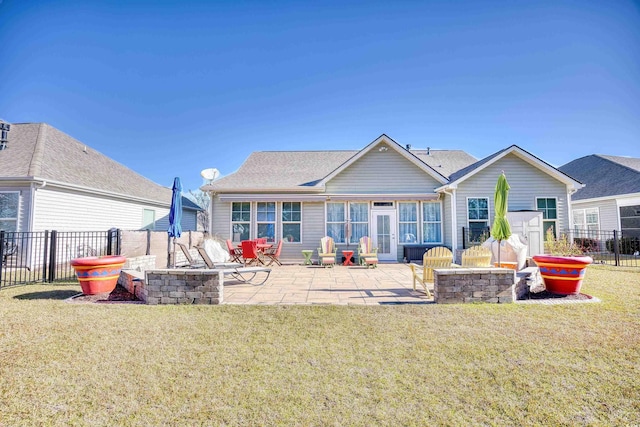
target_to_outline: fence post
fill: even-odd
[[[619,243],[618,232],[619,231],[615,230],[613,231],[614,237],[613,242],[614,250],[614,254],[615,266],[619,266],[620,264],[620,252]]]
[[[147,243],[145,255],[150,255],[151,236],[151,230],[149,229],[146,230],[147,234]]]
[[[114,255],[121,255],[121,229],[117,228],[119,229],[116,229],[116,254]]]
[[[43,243],[42,264],[43,262],[42,271],[42,277],[43,283],[47,281],[48,270],[48,266],[47,262],[48,260],[49,234],[49,230],[45,230],[43,239],[44,239]]]
[[[4,230],[0,230],[0,288],[2,285],[2,277],[4,266],[4,256],[5,236],[5,232]]]
[[[51,231],[50,240],[49,263],[49,267],[48,272],[47,281],[51,283],[55,280],[56,261],[57,251],[57,233],[56,229]]]
[[[462,245],[463,249],[466,249],[466,231],[465,227],[462,227]]]

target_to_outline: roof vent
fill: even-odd
[[[0,150],[4,150],[8,141],[8,137],[7,134],[10,130],[10,124],[2,122],[0,122]]]
[[[430,155],[430,147],[427,147],[426,154],[429,155]]]
[[[407,151],[411,150],[411,144],[406,144],[406,149]]]

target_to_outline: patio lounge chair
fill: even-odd
[[[377,267],[378,260],[377,253],[377,247],[374,247],[372,239],[368,236],[363,236],[365,237],[360,238],[358,248],[358,256],[360,265],[366,265],[369,267]]]
[[[420,283],[423,287],[427,296],[431,297],[431,293],[426,285],[434,282],[434,277],[433,270],[436,268],[448,268],[456,266],[452,263],[453,259],[453,254],[447,247],[435,247],[428,250],[423,257],[423,265],[421,266],[411,263],[409,265],[412,271],[413,277],[413,289],[416,290],[416,282]]]
[[[266,265],[270,265],[274,263],[274,262],[281,266],[282,265],[279,259],[281,253],[283,240],[280,240],[275,248],[271,248],[267,249],[264,253],[265,256],[270,259],[269,263]]]
[[[183,267],[187,266],[191,268],[202,268],[205,266],[204,262],[194,260],[189,250],[186,245],[182,244],[183,243],[176,242],[176,245],[179,246],[183,253],[188,263],[187,265],[183,264],[177,265],[176,263],[176,267]]]
[[[227,239],[226,242],[230,257],[231,261],[232,262],[236,262],[241,263],[242,261],[242,250],[239,248],[234,247],[233,242],[229,239]]]
[[[326,236],[321,239],[320,244],[320,248],[318,248],[318,252],[319,264],[323,266],[331,266],[335,265],[336,259],[336,251],[334,239],[330,237]]]
[[[492,266],[491,262],[492,254],[491,250],[485,247],[479,246],[473,246],[463,251],[461,258],[461,267],[490,267]]]
[[[205,263],[206,267],[210,269],[216,269],[221,271],[225,277],[229,276],[238,281],[255,285],[261,285],[266,282],[270,274],[271,270],[270,268],[262,267],[245,267],[240,263],[228,262],[218,263],[214,263],[209,256],[204,247],[200,246],[196,246],[197,250]],[[266,273],[263,280],[255,284],[253,280],[258,273]]]

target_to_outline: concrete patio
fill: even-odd
[[[381,264],[376,268],[337,265],[332,268],[326,268],[315,265],[311,266],[293,265],[273,266],[271,275],[264,285],[250,285],[229,280],[224,283],[224,304],[303,304],[364,305],[399,304],[420,304],[433,303],[433,298],[428,298],[421,290],[413,291],[411,269],[405,264]]]

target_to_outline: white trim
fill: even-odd
[[[469,199],[486,199],[487,201],[487,220],[486,220],[488,227],[491,227],[491,202],[489,197],[477,197],[467,196],[465,202],[466,220],[468,230],[469,228],[469,233],[471,230],[469,216],[469,212],[470,212],[468,203]],[[480,222],[484,220],[482,220],[476,220],[472,222]]]

